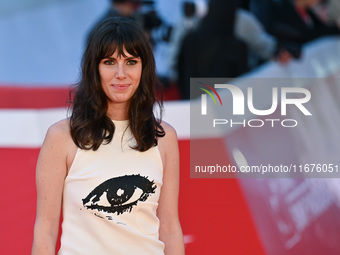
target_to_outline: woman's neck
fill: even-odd
[[[110,105],[108,106],[107,115],[111,120],[127,120],[128,118],[128,107],[125,105],[127,104],[113,104],[115,105]]]

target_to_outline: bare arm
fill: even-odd
[[[163,181],[157,214],[160,220],[160,240],[165,243],[165,255],[185,255],[183,236],[178,216],[178,205],[179,183],[179,155],[177,137],[175,130],[167,124],[163,122],[162,126],[163,126],[167,135],[159,140],[159,147],[162,157],[164,169],[163,170]]]
[[[36,220],[34,228],[34,237],[32,251],[32,255],[54,255],[59,226],[62,199],[62,195],[64,182],[71,159],[70,155],[74,155],[70,152],[75,150],[72,140],[69,134],[68,122],[65,120],[55,124],[49,128],[40,152],[37,164],[36,173],[37,199],[37,207]]]

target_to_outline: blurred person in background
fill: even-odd
[[[339,28],[340,26],[340,1],[338,0],[328,0],[328,6],[329,12],[331,19],[337,24]]]
[[[177,72],[176,65],[180,48],[184,37],[191,31],[195,29],[202,17],[206,14],[204,10],[199,10],[200,6],[196,2],[190,1],[185,1],[182,5],[182,9],[183,15],[176,24],[173,28],[171,35],[169,45],[170,43],[169,64],[170,69],[171,75],[170,73],[170,78],[175,81],[177,80]],[[205,6],[203,2],[203,9],[205,9]]]
[[[278,49],[279,45],[275,37],[268,34],[265,30],[262,25],[251,12],[243,8],[245,3],[243,3],[241,8],[237,8],[235,19],[235,37],[246,43],[249,51],[249,56],[248,67],[251,69],[264,62],[275,58],[281,62],[287,62],[281,57],[282,53],[282,49]],[[206,12],[195,10],[200,7],[194,2],[184,2],[183,6],[184,16],[173,29],[171,44],[172,50],[170,54],[170,65],[172,72],[172,76],[175,81],[177,79],[176,66],[176,61],[178,57],[178,51],[184,36],[194,29],[199,23]]]
[[[197,27],[186,35],[183,40],[179,51],[177,63],[178,85],[183,99],[190,99],[190,77],[221,77],[234,78],[248,71],[248,56],[247,47],[245,43],[235,37],[234,31],[236,11],[237,5],[236,0],[210,0],[207,15],[202,19]]]
[[[315,5],[313,9],[325,23],[332,24],[334,24],[340,27],[340,1],[338,0],[321,0],[319,4]]]
[[[258,20],[263,25],[266,30],[270,24],[272,17],[272,11],[274,3],[274,0],[250,0],[249,3],[249,11],[255,15]]]
[[[107,12],[101,19],[102,20],[107,19],[105,18],[120,16],[122,17],[133,18],[134,15],[140,6],[140,0],[111,0],[111,7]]]
[[[199,44],[203,45],[203,40],[209,42],[209,38],[215,38],[216,34],[220,34],[221,38],[220,40],[226,42],[230,39],[232,41],[239,40],[245,43],[248,56],[248,60],[246,66],[241,67],[243,71],[235,71],[231,66],[229,71],[224,70],[219,72],[220,75],[237,74],[241,74],[247,70],[250,70],[260,64],[269,60],[277,60],[280,64],[285,64],[291,60],[293,56],[286,49],[276,38],[266,32],[261,23],[250,11],[239,6],[247,6],[245,1],[240,5],[239,0],[220,4],[221,10],[215,10],[210,5],[207,16],[203,18],[195,13],[196,6],[194,2],[185,2],[184,7],[184,18],[179,28],[174,30],[174,38],[172,42],[175,49],[172,55],[170,55],[171,67],[174,68],[173,77],[178,79],[178,83],[185,98],[188,98],[188,91],[185,91],[185,84],[182,77],[189,74],[182,71],[178,77],[177,72],[180,68],[184,68],[185,63],[190,66],[185,67],[200,77],[205,73],[209,73],[209,78],[213,73],[217,73],[217,70],[209,71],[212,66],[203,66],[205,62],[212,57],[205,56],[203,63],[199,64],[192,62],[185,62],[182,57],[187,53],[181,52],[182,56],[178,55],[180,46],[185,35],[192,32],[191,38],[196,34],[200,34],[201,38],[196,40],[193,44]],[[219,50],[222,54],[225,50],[229,52],[228,61],[231,56],[234,56],[234,60],[236,64],[235,69],[239,64],[236,56],[228,50],[228,42],[223,46],[221,43]],[[229,15],[229,18],[221,19],[214,21],[217,15]],[[194,45],[188,46],[187,52],[192,52]],[[203,51],[208,52],[211,47],[207,44]],[[193,69],[199,65],[201,69],[199,73]],[[219,65],[226,67],[228,62]],[[229,39],[225,39],[228,32],[230,37]],[[177,58],[179,62],[180,66],[176,66]],[[228,12],[222,11],[228,8]]]
[[[255,15],[248,10],[243,8],[237,8],[236,12],[235,29],[235,36],[247,44],[249,56],[248,66],[250,70],[262,63],[273,59],[277,61],[282,64],[286,64],[293,57],[282,44],[273,36],[266,32],[260,21],[257,19]]]
[[[272,0],[266,12],[262,12],[263,15],[270,17],[269,21],[264,25],[268,32],[274,36],[280,41],[285,42],[292,42],[302,44],[306,43],[323,36],[332,35],[340,35],[340,31],[338,26],[325,23],[312,11],[312,7],[320,3],[321,0],[280,0],[274,1]]]
[[[87,42],[88,42],[93,32],[100,23],[106,19],[112,17],[124,17],[129,18],[135,20],[135,15],[138,10],[140,6],[140,0],[111,0],[111,4],[110,7],[103,16],[101,16],[98,20],[93,26],[88,34],[86,43]]]
[[[91,35],[93,30],[104,20],[111,17],[124,17],[129,18],[135,21],[141,25],[148,38],[153,46],[157,40],[168,40],[171,32],[171,26],[165,24],[163,20],[159,17],[153,5],[154,3],[153,1],[131,0],[111,0],[111,4],[109,10],[101,17],[98,20],[95,24],[90,30],[88,40]],[[156,37],[152,31],[159,28],[162,28],[162,34]]]
[[[250,0],[238,0],[238,6],[243,9],[248,10],[250,10]]]

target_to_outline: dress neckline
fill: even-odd
[[[129,120],[112,120],[112,122],[113,122],[115,126],[115,130],[118,131],[125,131],[127,127],[129,124]]]

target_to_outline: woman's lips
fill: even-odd
[[[131,85],[129,84],[112,84],[112,87],[117,90],[125,90]]]

